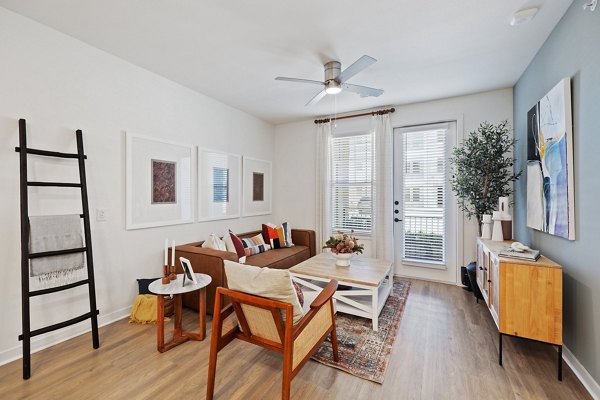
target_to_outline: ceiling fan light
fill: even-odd
[[[342,90],[341,85],[335,81],[332,80],[332,81],[327,82],[326,89],[325,87],[325,92],[328,94],[337,94],[341,92]]]
[[[528,22],[532,20],[536,15],[538,11],[538,7],[533,7],[535,8],[532,8],[521,10],[515,13],[512,18],[510,22],[510,26],[515,26],[523,24]]]

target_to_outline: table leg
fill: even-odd
[[[173,339],[181,337],[182,329],[182,295],[177,293],[174,297],[174,326]]]
[[[559,345],[558,348],[558,380],[561,381],[562,381],[562,375],[563,377],[562,368],[562,345]]]
[[[503,335],[500,331],[499,334],[499,365],[502,366],[502,353],[503,349],[502,348],[502,343]]]
[[[206,287],[200,288],[199,297],[199,328],[200,326],[199,340],[203,340],[206,336]]]
[[[378,330],[378,314],[379,316],[378,307],[378,289],[376,286],[372,291],[372,321],[373,331],[377,332]]]
[[[157,350],[161,353],[165,351],[164,348],[164,296],[158,294],[157,299]]]

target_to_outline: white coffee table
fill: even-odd
[[[334,295],[337,311],[366,318],[371,319],[374,332],[378,330],[378,317],[393,287],[393,274],[391,261],[368,258],[359,255],[352,258],[349,267],[340,267],[335,265],[335,260],[330,253],[321,253],[289,269],[294,281],[301,285],[304,290],[319,292],[330,280],[334,279],[347,288],[338,289]]]

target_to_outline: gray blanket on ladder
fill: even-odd
[[[80,215],[72,215],[30,216],[30,240],[29,247],[30,253],[34,253],[79,248],[84,247]],[[31,259],[30,264],[30,276],[36,278],[40,287],[52,287],[72,283],[77,280],[84,279],[86,275],[84,269],[84,253],[69,254]]]

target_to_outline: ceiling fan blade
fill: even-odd
[[[377,97],[384,93],[384,90],[363,86],[344,83],[342,85],[343,89],[359,94],[362,97]]]
[[[325,90],[322,90],[313,97],[305,106],[307,106],[312,105],[317,103],[327,94]]]
[[[324,86],[325,84],[324,82],[311,80],[294,78],[284,77],[276,77],[275,80],[292,82],[297,83],[303,83],[314,84]]]
[[[367,55],[364,55],[356,61],[351,65],[341,72],[339,79],[340,83],[344,83],[352,77],[371,65],[377,61],[377,60]]]

